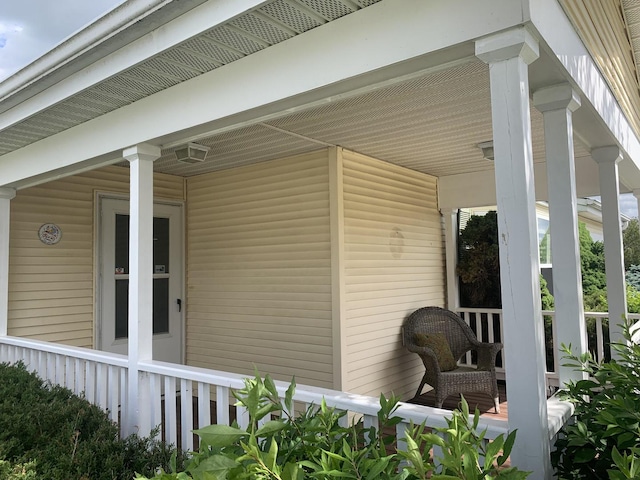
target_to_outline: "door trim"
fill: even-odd
[[[101,308],[102,302],[102,284],[103,280],[101,275],[102,253],[101,237],[102,233],[101,213],[103,200],[109,199],[130,201],[129,193],[122,193],[94,190],[94,219],[93,223],[94,247],[94,264],[93,268],[94,276],[94,294],[93,341],[94,349],[102,351],[102,335],[101,328],[102,312]],[[186,254],[187,250],[186,239],[186,210],[184,201],[153,197],[153,203],[180,207],[182,223],[180,232],[182,263],[179,273],[181,284],[180,293],[182,301],[182,311],[180,356],[182,364],[186,364],[186,321],[187,317],[186,286]]]

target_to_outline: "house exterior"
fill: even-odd
[[[424,305],[455,306],[455,219],[459,208],[496,204],[499,214],[506,379],[509,402],[509,429],[519,429],[511,463],[534,473],[531,478],[551,478],[550,443],[570,407],[546,401],[543,341],[538,279],[536,201],[548,201],[553,247],[558,340],[585,349],[577,234],[577,197],[601,195],[610,314],[615,319],[626,313],[618,194],[640,189],[640,133],[637,59],[640,43],[632,0],[599,5],[553,0],[234,0],[130,0],[0,84],[0,356],[0,360],[25,356],[40,367],[49,359],[26,351],[63,351],[38,342],[64,343],[67,357],[83,348],[113,352],[111,366],[94,374],[121,387],[124,430],[149,429],[146,404],[160,388],[152,376],[162,369],[201,368],[247,375],[256,368],[284,381],[295,375],[299,384],[365,395],[393,392],[408,399],[422,375],[420,361],[404,351],[399,328],[407,314]],[[208,157],[178,162],[175,151],[192,144]],[[495,161],[485,160],[477,144],[493,140]],[[95,371],[88,369],[74,384],[80,391]],[[164,395],[176,392],[176,381],[163,383]],[[575,379],[577,374],[562,368],[559,380]],[[209,388],[198,390],[198,400],[208,398]],[[72,383],[68,369],[58,380]],[[182,381],[181,395],[192,388]]]

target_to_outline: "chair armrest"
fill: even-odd
[[[478,354],[478,369],[483,370],[491,370],[495,369],[496,358],[497,354],[503,347],[502,343],[496,343],[478,342],[478,344],[474,346],[474,350],[476,350]]]
[[[440,372],[440,367],[436,355],[432,349],[428,347],[422,347],[415,345],[407,345],[406,347],[410,352],[418,354],[425,363],[425,367],[430,369],[439,375]]]

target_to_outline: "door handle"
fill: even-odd
[[[176,302],[178,306],[178,311],[181,312],[182,308],[182,301],[181,299],[177,299]]]

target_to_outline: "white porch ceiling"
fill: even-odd
[[[336,145],[400,165],[437,176],[488,171],[493,170],[493,163],[484,159],[476,144],[492,139],[488,67],[470,56],[466,62],[399,83],[340,100],[331,99],[319,106],[222,133],[198,136],[196,141],[211,148],[207,162],[195,165],[177,164],[171,147],[163,149],[162,156],[155,164],[156,171],[177,175],[190,176],[241,166]],[[372,5],[381,0],[271,0],[263,3],[257,8],[218,26],[137,65],[102,81],[0,132],[0,156],[101,116],[207,72],[237,61],[271,46]],[[541,113],[531,109],[534,158],[537,163],[544,162],[544,144]],[[563,80],[553,67],[547,65],[531,76],[544,72],[544,78],[535,80],[544,85]],[[575,142],[577,157],[588,157],[588,150],[577,138]],[[550,61],[544,55],[535,65]],[[583,134],[580,138],[592,141],[594,137]],[[216,105],[202,105],[214,109]]]

